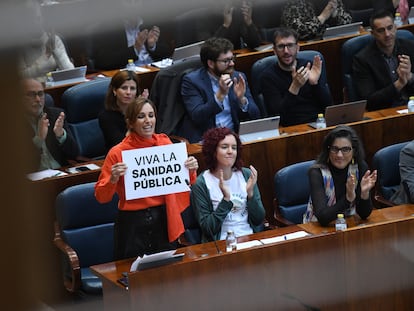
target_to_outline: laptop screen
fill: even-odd
[[[87,81],[86,77],[85,79],[86,74],[87,66],[79,66],[81,67],[76,67],[71,69],[61,70],[51,72],[51,73],[53,80],[53,86],[64,84],[74,83]]]
[[[173,61],[179,61],[183,59],[191,57],[200,54],[200,49],[204,41],[201,41],[188,45],[175,48],[174,52],[172,56]]]
[[[239,134],[241,142],[246,142],[265,139],[273,138],[279,136],[279,130],[280,116],[271,117],[242,122],[240,122]]]
[[[331,27],[326,28],[326,29],[323,35],[323,39],[335,38],[336,37],[348,35],[359,34],[361,25],[362,27],[362,22],[357,22],[349,24],[348,24]]]

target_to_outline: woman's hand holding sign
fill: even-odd
[[[124,176],[126,172],[127,168],[126,164],[121,162],[118,162],[112,166],[111,173],[110,182],[113,184],[117,183],[119,179],[120,176]]]

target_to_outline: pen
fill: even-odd
[[[55,174],[51,177],[57,177],[61,175],[62,173],[63,172],[59,172]]]
[[[284,240],[287,240],[287,238],[285,234],[284,236]]]

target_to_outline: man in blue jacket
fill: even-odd
[[[179,132],[181,136],[185,137],[192,143],[200,141],[203,134],[207,129],[220,126],[229,128],[238,133],[240,121],[255,119],[260,117],[260,112],[251,95],[245,75],[234,70],[235,60],[233,53],[233,44],[227,39],[214,37],[205,41],[200,51],[200,57],[203,67],[187,74],[183,78],[181,92],[185,108],[187,113]]]

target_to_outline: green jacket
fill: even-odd
[[[192,185],[191,196],[191,204],[195,215],[202,230],[202,242],[213,241],[212,236],[216,240],[220,240],[221,227],[224,220],[233,207],[233,203],[222,200],[218,205],[217,209],[214,211],[209,191],[206,185],[203,173],[198,176],[196,182]],[[257,232],[263,230],[263,223],[265,216],[265,210],[262,203],[259,190],[256,183],[254,187],[254,193],[252,198],[247,200],[248,219],[249,223],[253,230],[253,232]],[[250,170],[246,168],[242,168],[243,175],[246,181],[250,178]]]

